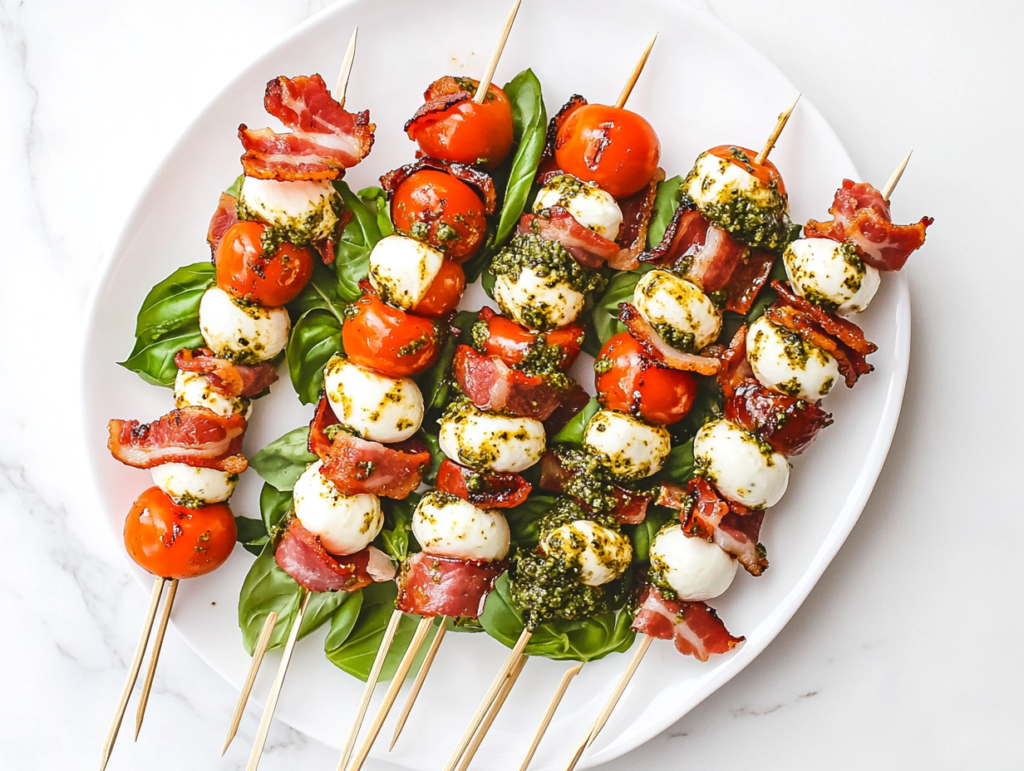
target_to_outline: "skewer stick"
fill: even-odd
[[[163,611],[152,649],[149,666],[144,681],[137,710],[136,719],[135,740],[137,740],[144,718],[166,630],[169,620],[178,584],[178,579],[173,579],[170,584]]]
[[[500,58],[521,4],[521,0],[516,0],[507,18],[499,40],[484,74],[479,83],[473,101],[477,104],[483,104]]]
[[[794,110],[796,105],[802,95],[798,93],[796,97],[790,105],[778,117],[776,125],[763,148],[755,160],[755,164],[759,165],[764,163],[785,127]]]
[[[375,687],[381,672],[389,650],[392,644],[400,622],[404,614],[396,609],[392,614],[368,677],[352,728],[338,766],[339,771],[343,771],[347,765],[352,753]]]
[[[224,755],[235,737],[246,706],[266,652],[268,648],[279,616],[272,610],[268,615],[255,646],[249,669],[233,714],[222,753]]]
[[[635,68],[630,78],[620,94],[615,106],[620,109],[624,107],[636,83],[646,64],[657,38],[659,33],[656,33],[646,48],[641,58]]]
[[[303,588],[301,601],[295,617],[292,623],[275,679],[270,690],[247,767],[247,771],[255,771],[258,767],[287,672],[310,597],[311,593]]]
[[[446,632],[446,624],[442,622],[430,646],[400,715],[397,721],[392,740],[389,746],[389,752],[393,749],[414,705]]]
[[[883,198],[888,201],[891,195],[901,178],[907,166],[913,151],[911,150],[905,157],[897,169],[893,173],[883,189],[882,194]]]
[[[130,666],[128,675],[122,690],[111,726],[106,737],[102,753],[101,770],[105,769],[113,749],[122,722],[129,698],[137,680],[156,614],[163,588],[166,579],[157,577],[154,583],[149,604],[140,637]]]
[[[436,618],[424,616],[420,619],[412,640],[390,684],[383,701],[373,722],[359,750],[348,771],[360,771],[394,703],[411,667],[425,640]]]
[[[467,771],[477,751],[505,702],[528,659],[526,656],[521,656],[515,664],[498,696],[488,712],[479,730],[474,737],[472,742],[466,751],[459,766],[458,771]]]
[[[339,102],[340,106],[344,107],[347,89],[352,70],[353,63],[356,50],[358,31],[358,26],[355,26],[339,75],[335,91],[335,98]]]
[[[506,659],[463,735],[445,767],[445,771],[455,771],[462,757],[473,738],[491,706],[503,687],[506,680],[517,663],[532,635],[532,629],[525,627],[514,647]]]
[[[572,680],[576,677],[583,667],[582,662],[569,670],[565,673],[552,699],[520,767],[519,771],[527,771],[539,745],[542,740],[559,705]]]

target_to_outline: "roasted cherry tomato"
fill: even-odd
[[[488,308],[483,308],[480,313],[479,320],[487,324],[487,336],[483,343],[483,353],[490,356],[498,356],[508,366],[515,366],[527,355],[538,338],[550,346],[559,346],[563,352],[563,359],[560,366],[563,371],[568,370],[575,361],[579,353],[585,333],[582,326],[572,325],[545,333],[538,333],[528,329],[495,312]]]
[[[422,371],[432,364],[439,350],[434,323],[426,319],[384,304],[375,293],[364,288],[365,295],[350,306],[342,328],[342,343],[346,356],[355,363],[390,377],[407,377]]]
[[[640,345],[628,332],[622,332],[609,339],[602,348],[595,362],[597,397],[604,407],[638,416],[651,423],[669,425],[681,420],[692,407],[697,388],[695,379],[689,373],[661,367],[644,355]]]
[[[471,99],[464,99],[445,109],[427,109],[431,102],[443,103],[444,96],[462,91],[475,95],[479,80],[444,77],[431,84],[424,96],[428,103],[406,126],[408,136],[418,143],[425,156],[477,166],[487,170],[497,167],[510,152],[513,142],[513,128],[511,106],[503,90],[492,84],[483,104],[478,104]]]
[[[219,245],[215,256],[216,276],[219,287],[237,298],[250,301],[266,307],[282,306],[296,297],[304,288],[312,276],[314,261],[312,250],[305,247],[297,247],[290,243],[283,242],[270,258],[265,254],[260,238],[266,228],[264,224],[248,221],[234,223],[226,232]]]
[[[139,566],[157,576],[174,579],[193,578],[213,571],[226,561],[233,549],[236,538],[236,523],[228,505],[222,503],[196,508],[188,508],[175,504],[169,496],[156,486],[144,491],[133,505],[125,521],[124,538],[127,552]]]
[[[660,142],[654,129],[644,118],[628,110],[589,103],[570,113],[559,130],[555,143],[555,160],[560,169],[585,181],[595,183],[616,198],[623,198],[639,191],[649,183],[657,170],[660,157]]]
[[[761,164],[755,163],[758,152],[735,145],[723,145],[708,149],[709,154],[728,161],[745,170],[767,186],[775,183],[780,194],[785,195],[786,191],[781,175],[775,165],[768,158]]]
[[[446,458],[440,466],[436,476],[435,487],[439,491],[455,495],[475,505],[490,508],[512,508],[524,502],[533,486],[523,477],[516,473],[480,473]]]
[[[484,213],[484,204],[473,188],[450,174],[441,171],[421,170],[411,175],[398,186],[391,201],[391,214],[396,229],[425,241],[459,263],[465,262],[477,252],[484,241],[487,224]]]
[[[443,261],[440,269],[428,288],[427,293],[413,309],[416,314],[433,318],[446,315],[456,309],[465,288],[465,275],[462,268],[457,264],[447,259]]]

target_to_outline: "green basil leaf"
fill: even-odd
[[[452,321],[452,326],[460,330],[458,335],[448,334],[436,361],[431,367],[416,377],[417,382],[424,397],[425,411],[440,410],[446,406],[452,382],[451,375],[451,367],[457,347],[460,343],[468,343],[473,325],[477,320],[478,313],[461,310]]]
[[[642,264],[639,268],[633,271],[616,273],[609,282],[600,298],[596,300],[592,311],[593,325],[599,342],[602,347],[613,335],[626,331],[624,325],[618,320],[619,310],[619,304],[625,302],[632,302],[634,290],[641,276],[656,267],[652,264]]]
[[[504,197],[501,215],[497,228],[495,244],[500,246],[510,235],[518,223],[525,206],[540,161],[546,138],[547,118],[540,82],[531,69],[525,69],[504,86],[504,90],[510,101],[512,110],[514,138],[518,145],[513,161]]]
[[[293,508],[293,497],[291,491],[280,491],[269,483],[265,483],[261,489],[260,502],[260,511],[265,535],[269,536]]]
[[[411,524],[413,512],[421,497],[418,493],[413,493],[404,500],[382,499],[381,502],[385,516],[385,526],[381,531],[375,543],[396,562],[401,563],[408,555],[411,530]]]
[[[323,374],[325,366],[332,356],[342,350],[341,333],[341,323],[333,313],[322,309],[312,309],[303,314],[293,328],[287,346],[287,357],[290,380],[302,404],[317,404],[323,385]]]
[[[683,178],[678,175],[659,183],[648,229],[647,238],[647,248],[651,249],[660,244],[675,212],[680,203]]]
[[[235,516],[236,528],[236,542],[242,544],[244,549],[258,557],[269,538],[264,521],[243,516]]]
[[[358,619],[362,606],[364,597],[363,592],[359,591],[352,594],[350,599],[339,608],[332,617],[331,624],[325,643],[325,650],[337,648],[349,637]]]
[[[558,500],[556,496],[541,493],[531,495],[528,499],[518,506],[505,510],[505,515],[510,531],[512,539],[520,549],[530,549],[538,544],[540,533],[540,521],[550,510]]]
[[[429,432],[423,432],[419,435],[426,443],[431,455],[431,464],[429,469],[424,475],[422,480],[424,484],[431,486],[435,483],[440,466],[446,457],[440,449],[438,437],[436,434]]]
[[[585,429],[591,419],[602,407],[596,397],[591,397],[587,405],[578,413],[558,432],[550,439],[550,443],[571,445],[578,448],[582,447]]]
[[[314,265],[314,270],[310,281],[299,295],[287,305],[293,320],[313,309],[320,309],[329,311],[335,316],[340,324],[344,318],[344,311],[349,302],[339,297],[337,277],[330,268],[318,260]]]
[[[244,174],[238,176],[234,181],[230,187],[225,190],[225,193],[237,199],[240,194],[241,188],[245,178]]]
[[[292,490],[295,482],[305,469],[309,465],[317,460],[317,456],[308,450],[308,427],[304,426],[293,430],[266,446],[250,459],[249,464],[265,481],[281,492],[288,492]]]
[[[373,247],[382,237],[376,204],[371,209],[342,181],[332,183],[343,199],[345,206],[353,215],[346,224],[335,246],[336,259],[333,264],[337,275],[337,295],[343,302],[352,302],[358,299],[362,293],[358,286],[359,282],[367,276],[369,254]]]
[[[633,547],[633,563],[649,563],[649,550],[652,540],[664,524],[672,519],[675,514],[673,510],[661,506],[649,505],[643,522],[634,526],[624,526],[624,530],[631,540]]]
[[[394,234],[394,228],[389,215],[389,208],[387,194],[381,187],[371,186],[358,191],[357,196],[376,212],[377,225],[382,237]]]
[[[662,468],[652,477],[652,481],[656,483],[668,482],[680,485],[686,485],[692,477],[694,464],[693,443],[692,439],[682,444],[679,444],[672,448]]]

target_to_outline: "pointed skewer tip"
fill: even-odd
[[[271,611],[265,620],[264,624],[253,651],[253,656],[231,720],[222,753],[222,758],[226,753],[236,735],[249,698],[274,632],[279,615],[275,611]]]
[[[656,32],[647,46],[630,77],[619,96],[615,106],[620,109],[624,107],[649,58],[650,55],[660,33]]]
[[[892,175],[882,190],[882,196],[887,202],[895,189],[903,174],[914,150],[910,150]]]
[[[343,108],[344,107],[347,89],[351,74],[357,45],[358,29],[357,25],[353,31],[342,65],[335,90],[335,98]]]
[[[564,695],[572,681],[579,673],[583,667],[583,662],[568,670],[564,675],[555,693],[552,698],[546,711],[520,766],[519,771],[527,771],[536,751],[544,737],[552,719],[557,710]]]
[[[506,19],[501,35],[483,76],[478,85],[473,100],[476,104],[482,104],[486,98],[492,79],[520,7],[522,0],[516,0]]]
[[[758,155],[755,160],[755,164],[760,165],[764,163],[785,127],[802,95],[802,93],[798,93],[790,105],[778,116],[776,125],[760,153]]]
[[[446,626],[443,620],[429,648],[397,721],[388,751],[392,751],[405,725],[422,687],[446,632]]]

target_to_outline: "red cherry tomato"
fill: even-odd
[[[390,377],[407,377],[422,371],[432,364],[439,350],[434,324],[430,321],[387,305],[373,292],[366,292],[362,298],[351,305],[342,328],[342,343],[346,356],[355,363]]]
[[[157,486],[144,491],[133,505],[125,521],[124,538],[127,552],[138,565],[152,574],[166,578],[181,579],[196,577],[213,571],[226,561],[233,549],[236,538],[236,523],[228,505],[223,503],[194,508],[179,506]]]
[[[745,170],[767,186],[770,186],[774,181],[781,195],[786,195],[785,187],[780,173],[775,165],[768,158],[761,164],[755,163],[758,152],[743,147],[732,145],[723,145],[708,149],[708,154],[724,159]]]
[[[456,308],[462,296],[465,286],[465,275],[462,269],[458,264],[446,259],[430,285],[425,296],[420,301],[413,310],[416,314],[432,318],[445,316]]]
[[[638,416],[652,424],[670,425],[682,419],[692,407],[697,388],[695,379],[689,373],[661,367],[645,356],[639,343],[626,331],[612,337],[603,345],[595,364],[598,371],[595,382],[598,399],[604,407]]]
[[[237,298],[250,301],[266,307],[275,307],[283,305],[295,298],[304,288],[312,276],[314,261],[312,251],[305,247],[298,247],[286,242],[280,245],[273,256],[269,257],[264,253],[260,238],[267,226],[256,222],[242,221],[234,224],[227,230],[216,251],[215,260],[217,282],[219,287]]]
[[[484,204],[472,187],[453,176],[442,171],[422,170],[411,175],[399,185],[391,201],[391,214],[396,229],[421,239],[443,252],[451,259],[461,263],[473,256],[484,242],[487,224],[484,212]]]
[[[508,366],[515,366],[526,356],[539,337],[549,346],[559,346],[563,352],[563,359],[560,366],[563,371],[569,370],[579,354],[585,332],[582,326],[572,325],[545,333],[538,334],[486,308],[481,311],[479,319],[487,324],[488,334],[483,344],[483,353],[489,356],[497,356]]]
[[[492,84],[483,104],[477,104],[471,99],[461,101],[444,110],[427,112],[406,124],[409,138],[417,142],[425,156],[477,166],[488,171],[500,165],[510,151],[514,140],[511,106],[503,90]],[[427,101],[463,90],[474,96],[480,81],[445,77],[431,84],[424,96]]]
[[[648,184],[657,170],[660,157],[660,142],[654,129],[644,118],[628,110],[604,105],[590,104],[581,107],[570,113],[557,134],[555,145],[555,160],[560,169],[585,181],[595,183],[616,198],[623,198],[639,191]]]

